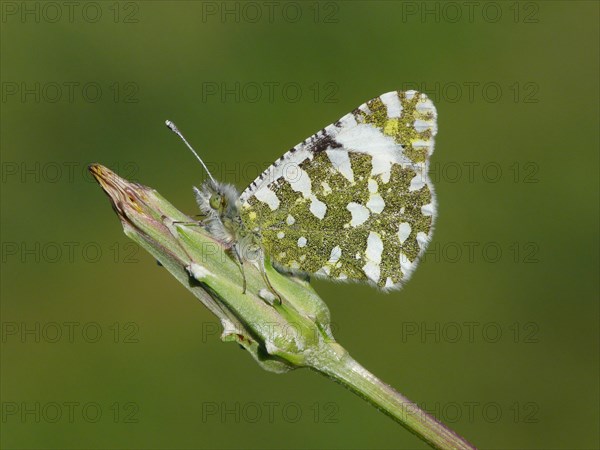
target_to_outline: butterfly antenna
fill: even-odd
[[[173,122],[169,120],[166,120],[165,125],[172,131],[179,136],[195,156],[201,164],[212,181],[216,184],[216,181],[212,175],[204,162],[188,142]]]

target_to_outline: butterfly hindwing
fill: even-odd
[[[427,174],[437,128],[435,107],[425,95],[412,91],[387,93],[364,104],[293,148],[271,166],[241,194],[242,220],[248,229],[258,233],[264,249],[281,267],[340,280],[365,281],[383,288],[397,288],[408,279],[431,236],[436,210],[433,188]]]

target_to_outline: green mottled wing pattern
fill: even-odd
[[[388,93],[367,102],[290,150],[258,177],[241,195],[241,215],[245,227],[259,235],[263,248],[277,264],[284,268],[334,279],[367,282],[384,289],[398,288],[408,279],[431,237],[436,211],[433,187],[427,173],[437,128],[435,107],[425,95],[414,91]]]

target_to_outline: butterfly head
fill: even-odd
[[[212,180],[208,180],[199,188],[194,188],[197,202],[202,213],[207,216],[211,217],[231,217],[239,215],[240,202],[239,198],[239,194],[237,190],[233,185]]]
[[[241,225],[240,210],[241,205],[238,191],[233,185],[216,181],[211,179],[204,182],[200,188],[194,188],[197,203],[203,217],[202,222],[207,227],[208,231],[212,234],[219,240],[226,243],[230,243],[236,240]]]

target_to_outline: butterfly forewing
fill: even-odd
[[[383,288],[396,288],[408,279],[431,236],[436,211],[433,187],[427,174],[437,128],[435,107],[425,95],[414,91],[387,93],[366,103],[293,148],[271,166],[242,193],[242,220],[247,228],[259,234],[265,251],[282,267],[335,279],[365,281]]]

